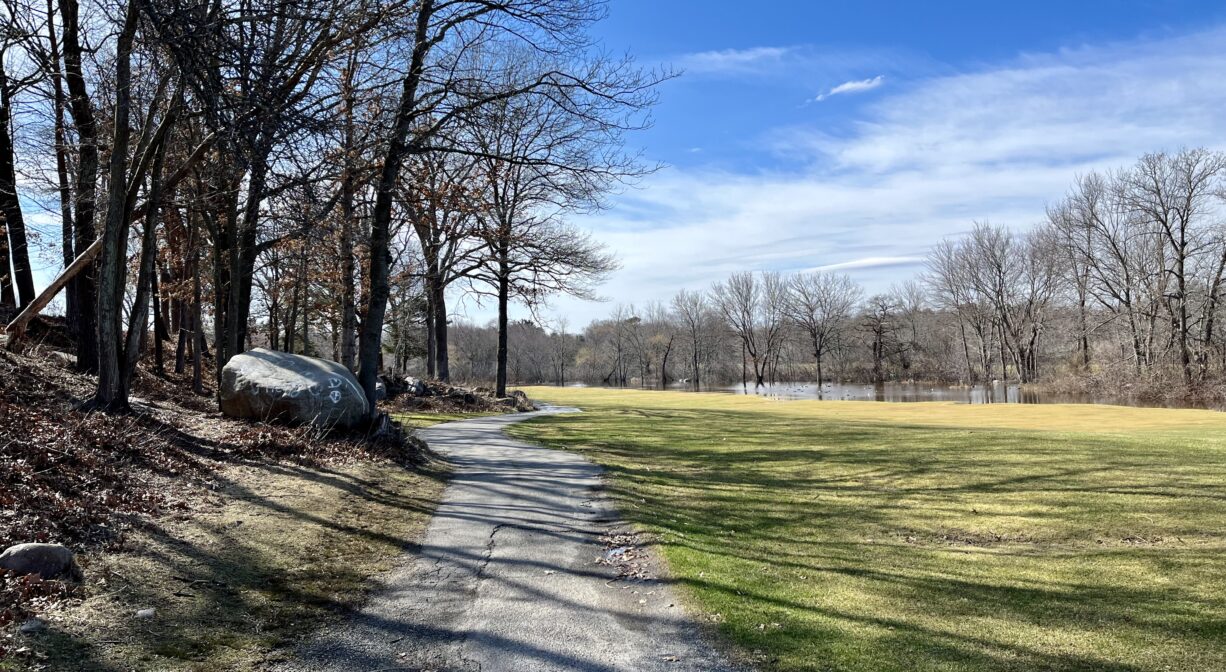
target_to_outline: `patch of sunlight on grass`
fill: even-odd
[[[581,407],[586,413],[534,419],[509,430],[519,437],[581,452],[608,468],[611,493],[627,517],[657,535],[674,576],[702,612],[747,651],[761,651],[761,665],[771,670],[1226,670],[1226,438],[1226,414],[1209,411],[1091,406],[789,401],[729,395],[563,388],[528,388],[531,398]]]
[[[494,415],[501,415],[503,411],[491,412],[453,413],[437,412],[392,413],[392,418],[408,428],[420,429],[438,424]]]

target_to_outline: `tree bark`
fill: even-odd
[[[432,379],[436,377],[435,308],[433,300],[433,292],[429,288],[431,282],[427,275],[427,285],[425,313],[425,329],[426,345],[425,360],[427,377]]]
[[[127,399],[123,393],[121,375],[123,364],[121,360],[122,312],[125,286],[127,237],[129,225],[127,190],[129,185],[127,172],[130,131],[129,124],[131,108],[130,88],[131,72],[130,58],[138,17],[135,1],[128,3],[123,30],[117,40],[114,120],[109,167],[108,201],[100,263],[97,302],[98,330],[98,381],[93,404],[102,411],[122,411],[127,409]]]
[[[353,78],[356,68],[357,48],[355,44],[344,78],[345,105],[344,110],[345,122],[344,139],[345,167],[342,183],[341,211],[342,225],[340,246],[341,262],[341,276],[340,363],[352,371],[356,370],[357,345],[356,340],[357,330],[355,288],[356,271],[353,244],[355,217],[354,201],[356,180],[354,163],[355,143],[354,115],[355,97]]]
[[[74,248],[79,257],[96,239],[94,222],[96,206],[96,187],[99,167],[97,127],[92,104],[86,87],[82,65],[82,48],[79,37],[78,0],[60,0],[60,7],[63,23],[63,50],[65,82],[69,92],[68,105],[77,133],[78,143],[73,225],[74,229]],[[96,372],[98,366],[96,300],[96,269],[91,266],[72,279],[69,289],[74,295],[77,314],[74,320],[78,370],[89,373]]]
[[[65,112],[66,102],[63,88],[61,59],[57,34],[55,27],[55,12],[52,0],[46,0],[50,71],[53,86],[54,134],[58,193],[60,198],[61,214],[61,228],[63,263],[66,269],[75,259],[74,230],[72,206],[72,194],[69,180],[68,153],[65,129]],[[75,334],[78,312],[76,292],[70,290],[65,296],[65,315],[70,332]]]
[[[120,396],[123,405],[127,405],[133,377],[141,354],[143,342],[148,330],[148,319],[151,302],[156,302],[156,295],[153,290],[156,271],[157,241],[156,233],[160,215],[162,186],[161,179],[165,155],[166,143],[163,139],[158,146],[153,164],[148,195],[149,204],[146,210],[135,296],[129,319],[120,378]],[[160,369],[160,347],[159,343],[159,365]]]
[[[450,382],[447,308],[446,304],[445,287],[440,278],[436,275],[433,287],[433,300],[434,338],[436,369],[438,380],[445,382]]]
[[[377,415],[376,383],[381,362],[384,321],[390,289],[390,269],[392,261],[390,228],[393,202],[402,162],[414,149],[408,141],[419,112],[417,96],[427,54],[431,46],[428,36],[434,9],[434,0],[423,0],[417,10],[413,52],[408,73],[403,82],[400,103],[378,180],[371,229],[368,309],[362,326],[359,344],[359,381],[367,398],[372,421]]]
[[[510,269],[507,260],[507,246],[504,238],[499,240],[498,294],[498,338],[496,384],[496,397],[506,397],[507,389],[508,330],[509,288]]]
[[[191,254],[191,266],[193,270],[193,293],[191,323],[192,327],[192,367],[193,371],[192,386],[194,394],[202,396],[206,395],[203,385],[202,370],[203,366],[202,359],[205,346],[202,324],[202,291],[200,277],[199,251],[194,245]]]
[[[17,290],[17,309],[26,308],[34,298],[34,278],[29,261],[29,245],[26,239],[26,221],[21,212],[21,200],[17,193],[17,159],[10,133],[12,126],[12,92],[9,87],[9,79],[4,70],[4,59],[0,52],[0,213],[4,213],[6,230],[9,235],[9,257],[12,263],[12,281]]]
[[[18,309],[22,309],[32,301],[35,297],[26,231],[20,200],[17,190],[14,142],[10,132],[12,125],[11,92],[0,51],[0,212],[4,215],[8,241],[8,253],[11,260],[13,283],[16,289]]]
[[[7,230],[4,213],[0,211],[0,308],[12,310],[16,308],[16,299],[12,282],[11,265],[11,259],[9,251]]]

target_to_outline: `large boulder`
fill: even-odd
[[[83,575],[75,560],[73,552],[65,546],[45,543],[24,543],[12,546],[0,553],[0,570],[8,570],[19,576],[37,574],[44,579],[71,578],[80,581]]]
[[[355,376],[341,364],[333,361],[258,348],[230,358],[222,370],[220,404],[223,413],[235,417],[328,427],[348,427],[363,422],[368,416],[368,402]]]

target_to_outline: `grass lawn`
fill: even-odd
[[[1226,414],[1204,411],[1061,405],[1026,406],[784,401],[730,395],[528,387],[532,399],[581,406],[585,414],[538,418],[510,429],[518,437],[581,452],[610,470],[610,489],[626,516],[657,536],[674,575],[696,607],[769,670],[1226,670]]]
[[[502,410],[497,412],[435,412],[391,413],[392,417],[408,429],[422,429],[437,424],[502,414]]]

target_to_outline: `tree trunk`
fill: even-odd
[[[972,364],[966,330],[965,321],[959,318],[959,328],[963,352],[967,369],[968,382],[973,384],[978,380]]]
[[[425,325],[426,349],[425,357],[427,377],[433,379],[436,375],[436,349],[435,336],[436,332],[434,327],[435,319],[435,307],[433,301],[433,293],[427,289],[426,296]],[[429,285],[429,279],[427,279],[427,285]]]
[[[355,191],[355,168],[353,164],[355,148],[354,112],[355,98],[353,80],[356,64],[357,51],[355,46],[344,75],[344,115],[345,119],[344,136],[345,167],[342,182],[341,213],[342,221],[340,246],[341,262],[341,276],[340,363],[352,372],[356,370],[357,345],[356,340],[357,330],[355,290],[356,268],[354,257]]]
[[[700,390],[699,371],[699,343],[697,338],[692,338],[692,364],[693,384],[696,391]]]
[[[7,229],[3,212],[0,212],[0,308],[14,310],[16,309],[16,300],[12,282],[11,265],[8,243]]]
[[[498,277],[498,339],[496,385],[496,396],[500,398],[507,396],[508,322],[510,272],[508,262],[508,249],[509,243],[504,236],[500,236],[498,252],[499,256]]]
[[[12,127],[11,110],[11,94],[2,56],[0,53],[0,211],[4,216],[8,240],[8,254],[11,260],[13,284],[16,288],[18,309],[22,309],[35,298],[35,294],[25,225],[17,188],[15,165],[15,149],[10,131]]]
[[[219,373],[229,358],[246,351],[248,343],[248,320],[257,252],[256,246],[259,211],[266,182],[267,168],[267,152],[260,151],[250,167],[246,199],[241,228],[236,231],[229,260],[231,271],[227,296],[225,345],[224,350],[219,343],[217,365]]]
[[[60,6],[63,22],[63,49],[65,82],[69,92],[68,105],[77,132],[78,146],[74,211],[74,249],[80,254],[92,244],[96,237],[94,222],[96,206],[96,188],[99,166],[97,128],[92,105],[86,86],[82,66],[82,49],[79,38],[78,0],[61,0]],[[91,265],[72,280],[68,290],[74,294],[77,314],[74,320],[78,370],[89,373],[96,372],[98,367],[96,301],[97,283],[96,268]]]
[[[153,289],[156,283],[157,227],[160,216],[162,183],[161,179],[167,141],[163,140],[158,143],[152,169],[148,197],[148,206],[146,210],[135,296],[130,315],[120,376],[120,395],[123,405],[127,404],[132,382],[141,353],[143,341],[148,331],[148,317],[151,303],[156,307],[156,294]],[[160,371],[160,340],[158,350],[158,363]],[[155,342],[158,339],[155,326]]]
[[[121,349],[123,300],[125,288],[127,236],[130,222],[127,196],[128,182],[129,121],[131,112],[130,91],[131,70],[130,57],[138,16],[135,2],[128,2],[123,30],[117,40],[114,120],[108,182],[108,201],[100,263],[97,301],[99,374],[93,404],[103,411],[124,411],[128,406],[121,379]]]
[[[64,268],[68,267],[76,257],[74,242],[74,232],[71,188],[69,182],[68,153],[65,129],[65,108],[66,104],[62,78],[61,63],[58,40],[55,27],[55,13],[53,0],[47,0],[47,22],[50,69],[49,73],[53,86],[54,132],[58,194],[60,200],[62,249]],[[65,315],[70,333],[75,333],[78,313],[77,296],[71,288],[65,295]]]
[[[388,298],[390,293],[391,241],[390,230],[393,202],[402,161],[416,148],[409,145],[408,140],[418,116],[417,90],[431,44],[428,38],[434,7],[434,0],[422,0],[417,12],[413,51],[408,72],[403,82],[400,103],[378,181],[371,225],[369,287],[367,314],[363,320],[359,344],[359,380],[368,401],[372,421],[377,415],[376,383],[382,356],[382,336]]]
[[[192,247],[191,266],[193,270],[193,294],[191,322],[192,326],[192,367],[193,371],[192,388],[194,393],[201,396],[206,394],[203,386],[202,367],[202,360],[205,344],[203,332],[202,311],[201,307],[202,299],[202,291],[200,277],[199,253],[195,246]]]
[[[436,367],[438,380],[445,382],[450,382],[449,365],[448,325],[445,289],[440,277],[436,275],[433,289],[434,295],[432,303],[434,311],[434,338]]]
[[[151,297],[153,313],[154,349],[154,363],[156,375],[163,376],[165,372],[164,365],[164,341],[168,339],[162,312],[162,303],[159,278],[160,270],[157,263],[156,240],[154,250],[154,267],[150,277],[151,287]],[[148,209],[154,209],[151,202]]]

